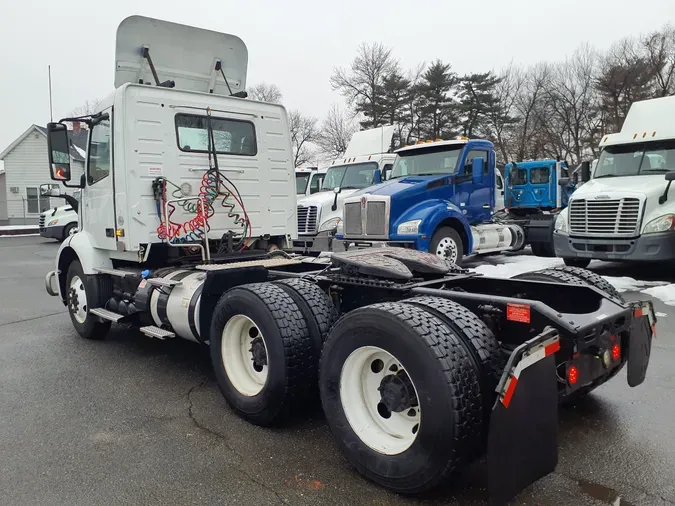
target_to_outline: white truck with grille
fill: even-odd
[[[591,179],[573,193],[567,209],[561,212],[555,224],[554,241],[556,255],[563,258],[567,265],[585,267],[594,259],[617,261],[664,261],[675,259],[675,192],[671,192],[671,183],[675,176],[675,96],[632,103],[620,133],[605,136],[600,143],[601,153],[595,165]]]

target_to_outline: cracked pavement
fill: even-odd
[[[393,495],[360,478],[336,449],[318,406],[287,427],[268,429],[253,426],[232,415],[214,382],[207,350],[184,340],[158,341],[124,329],[115,329],[103,343],[78,339],[60,302],[44,293],[43,276],[51,266],[58,244],[35,236],[0,240],[0,281],[4,290],[0,314],[0,505],[221,504],[264,505],[426,505],[485,504],[485,463],[477,463],[461,479],[436,493],[415,499]],[[557,471],[524,491],[512,504],[523,505],[589,505],[658,506],[675,503],[675,438],[671,437],[675,416],[675,367],[675,332],[667,323],[675,317],[675,308],[655,302],[656,310],[669,315],[660,319],[647,381],[637,389],[627,387],[624,372],[582,404],[560,412],[560,457]],[[649,274],[622,267],[620,275],[638,277]]]

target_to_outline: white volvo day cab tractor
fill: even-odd
[[[394,492],[421,493],[456,477],[456,472],[487,453],[490,495],[501,504],[557,466],[558,400],[584,396],[626,368],[629,385],[638,386],[645,378],[656,319],[649,302],[627,302],[602,278],[582,269],[550,269],[522,275],[517,279],[491,279],[462,269],[437,256],[418,251],[386,247],[335,253],[330,257],[306,257],[285,252],[297,234],[295,183],[287,115],[282,106],[245,99],[247,48],[238,37],[141,17],[131,17],[122,22],[117,32],[116,89],[93,115],[76,119],[90,126],[85,175],[80,183],[71,183],[66,120],[47,125],[51,179],[81,189],[80,229],[61,244],[53,271],[46,276],[46,290],[63,300],[75,329],[83,338],[103,340],[114,322],[160,340],[178,337],[209,347],[217,385],[233,411],[252,423],[269,426],[300,415],[319,393],[326,419],[342,452],[361,474]]]

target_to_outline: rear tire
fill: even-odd
[[[278,424],[303,409],[311,395],[312,386],[316,387],[318,361],[304,316],[292,298],[280,287],[271,283],[260,283],[240,286],[228,290],[220,299],[214,311],[210,331],[210,348],[213,367],[218,385],[227,402],[238,415],[252,423],[264,426]]]
[[[438,229],[433,235],[430,243],[429,252],[447,260],[457,265],[461,265],[464,252],[464,247],[462,239],[460,235],[455,229],[446,226]]]
[[[281,288],[291,297],[298,306],[304,317],[307,323],[309,332],[315,348],[316,357],[320,356],[321,350],[324,342],[331,328],[337,319],[338,315],[334,305],[330,297],[318,286],[310,281],[298,278],[288,278],[275,283]]]
[[[90,308],[102,307],[112,293],[112,287],[110,281],[99,276],[89,276],[85,274],[79,260],[74,260],[68,267],[66,279],[66,301],[72,323],[79,335],[89,340],[104,340],[111,326],[111,321],[102,321],[96,316],[89,312]]]
[[[584,269],[588,267],[591,261],[592,260],[585,258],[571,257],[563,258],[565,265],[571,267],[575,267]]]
[[[413,304],[383,303],[356,309],[340,319],[330,332],[322,353],[319,383],[322,403],[328,423],[337,443],[352,465],[365,477],[397,493],[420,493],[434,488],[469,462],[481,450],[482,402],[478,373],[459,339],[437,317]],[[413,426],[407,417],[418,420]]]
[[[504,362],[498,342],[492,333],[478,317],[467,308],[456,302],[439,297],[427,296],[421,296],[401,301],[401,302],[419,307],[432,314],[444,323],[448,328],[462,343],[476,370],[480,372],[479,377],[483,402],[484,412],[483,416],[485,435],[487,435],[487,425],[496,395],[495,390],[503,372]]]

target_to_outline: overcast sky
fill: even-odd
[[[172,2],[151,0],[73,1],[68,0],[48,1],[19,0],[4,8],[0,20],[0,152],[32,123],[43,125],[49,120],[47,66],[51,63],[55,120],[87,100],[105,96],[113,90],[115,32],[120,21],[129,15],[138,14],[238,35],[249,48],[248,85],[264,81],[277,84],[281,88],[286,106],[321,118],[333,102],[342,100],[330,87],[329,80],[334,66],[349,65],[360,42],[381,42],[391,47],[405,68],[438,58],[450,63],[458,74],[500,68],[512,61],[523,65],[563,59],[584,41],[604,50],[620,37],[644,33],[675,21],[675,0],[471,0],[377,1],[241,0]]]

